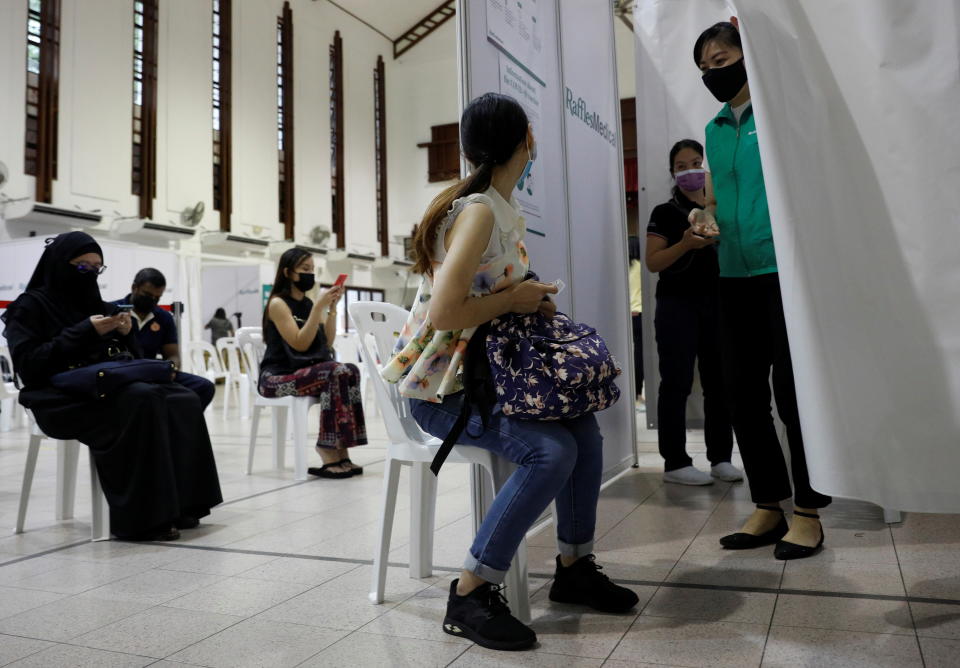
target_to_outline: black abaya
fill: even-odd
[[[186,517],[201,518],[222,500],[214,458],[198,395],[175,383],[160,384],[134,383],[125,387],[114,397],[92,401],[63,393],[50,385],[50,377],[75,365],[105,359],[107,347],[138,350],[134,335],[99,337],[88,316],[113,313],[117,308],[101,301],[94,281],[95,300],[88,283],[82,295],[77,295],[75,285],[69,303],[64,303],[58,292],[57,272],[83,249],[81,237],[63,238],[72,235],[82,235],[91,243],[93,239],[81,232],[61,236],[46,249],[26,293],[12,303],[4,317],[6,333],[15,369],[25,384],[19,396],[22,404],[31,409],[43,433],[58,439],[75,439],[91,447],[101,484],[111,508],[111,530],[118,536],[140,536]],[[78,313],[77,305],[83,303],[85,313]]]

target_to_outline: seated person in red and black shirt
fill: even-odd
[[[158,269],[146,268],[138,272],[132,284],[131,293],[113,304],[132,304],[134,308],[132,312],[133,328],[143,352],[144,358],[151,359],[159,358],[171,361],[178,370],[175,381],[199,395],[204,409],[209,405],[215,394],[215,385],[201,376],[180,372],[180,354],[176,326],[172,315],[158,306],[166,287],[166,279]]]

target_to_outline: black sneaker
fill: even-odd
[[[549,595],[550,601],[585,605],[602,612],[615,613],[626,613],[635,607],[639,601],[639,597],[630,589],[614,584],[608,577],[600,572],[602,567],[595,563],[595,556],[591,554],[581,558],[569,567],[562,567],[559,554],[556,558],[556,570],[553,583]]]
[[[534,631],[512,616],[502,593],[502,587],[486,583],[465,596],[456,595],[457,578],[451,584],[446,614],[442,628],[447,634],[466,638],[485,648],[512,651],[528,649],[536,643],[537,639]]]

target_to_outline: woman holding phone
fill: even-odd
[[[271,292],[264,315],[263,330],[266,347],[258,386],[260,394],[266,397],[301,396],[321,396],[320,430],[316,448],[324,466],[308,468],[311,474],[327,478],[344,478],[363,473],[363,469],[350,460],[347,448],[367,444],[362,399],[359,389],[360,372],[356,364],[336,362],[330,343],[336,337],[337,305],[343,293],[343,280],[321,293],[316,304],[305,295],[315,286],[315,267],[312,255],[302,249],[291,248],[281,256]]]
[[[693,57],[702,74],[703,83],[724,106],[706,128],[706,145],[713,181],[713,197],[708,193],[705,208],[692,210],[690,218],[698,233],[712,235],[717,227],[722,242],[718,245],[721,349],[724,378],[731,407],[731,417],[756,509],[738,532],[720,539],[726,549],[749,549],[776,543],[775,558],[786,560],[808,557],[818,552],[825,541],[818,510],[831,504],[831,498],[812,489],[807,469],[774,244],[750,92],[739,30],[735,23],[718,23],[702,33],[694,46]],[[772,419],[770,389],[771,372],[777,411],[787,430],[793,486]],[[794,520],[789,526],[779,503],[793,496]]]

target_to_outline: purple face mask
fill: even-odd
[[[692,169],[675,173],[675,179],[678,186],[683,190],[689,192],[694,192],[703,189],[705,185],[706,173],[704,169]]]

